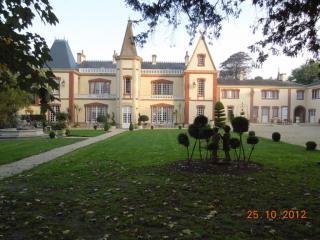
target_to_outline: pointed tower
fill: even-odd
[[[132,22],[133,21],[129,20],[127,26],[123,42],[121,51],[120,56],[125,57],[137,57],[137,52],[134,39],[132,27]]]
[[[202,114],[208,117],[209,121],[214,119],[214,113],[213,109],[215,104],[218,99],[217,71],[206,42],[203,34],[201,34],[198,41],[194,51],[186,67],[184,75],[185,87],[185,123],[188,124],[193,122],[193,120],[197,115]]]
[[[116,120],[120,123],[120,127],[125,128],[129,128],[130,122],[135,123],[137,122],[138,115],[139,97],[139,91],[141,71],[141,65],[142,59],[138,56],[134,39],[132,27],[132,21],[129,20],[127,26],[121,50],[120,55],[116,57],[117,67],[117,71],[116,75],[117,81],[117,111],[118,115]]]

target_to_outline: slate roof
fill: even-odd
[[[185,66],[185,63],[179,62],[155,62],[157,63],[153,65],[152,62],[142,62],[142,64],[141,68],[144,69],[175,69],[184,70]]]
[[[307,85],[308,87],[317,86],[315,85],[320,85],[320,80],[318,81],[316,81],[312,83]]]
[[[109,69],[116,68],[116,64],[112,64],[114,63],[111,61],[83,61],[79,66],[78,64],[78,68],[107,68]]]
[[[234,79],[226,80],[220,80],[219,78],[218,83],[218,84],[223,85],[232,85],[247,86],[251,85],[252,86],[268,86],[287,87],[304,87],[305,85],[300,84],[288,81],[270,80],[238,80]]]
[[[78,66],[77,65],[73,56],[72,52],[68,43],[66,40],[55,40],[50,50],[50,54],[52,59],[52,61],[47,62],[47,65],[52,68],[67,69],[74,69]]]

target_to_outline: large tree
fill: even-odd
[[[289,80],[294,80],[299,83],[304,84],[309,84],[315,81],[320,80],[320,62],[311,61],[306,64],[303,65],[298,68],[294,69],[292,72],[292,76],[290,76]]]
[[[54,25],[59,21],[53,12],[48,0],[0,0],[0,92],[7,91],[8,88],[13,88],[22,91],[39,95],[41,97],[49,94],[49,88],[57,89],[58,85],[54,80],[54,76],[51,70],[46,67],[46,63],[51,59],[50,55],[50,51],[44,39],[36,33],[32,33],[29,29],[32,25],[33,20],[38,17],[46,24]],[[41,99],[46,105],[45,101],[52,98]],[[14,74],[14,78],[10,77]]]
[[[252,51],[260,53],[258,59],[261,62],[265,61],[270,52],[277,54],[281,52],[288,56],[296,56],[298,53],[306,50],[313,54],[315,58],[319,57],[320,43],[318,31],[320,12],[320,0],[285,0],[281,1],[267,0],[252,0],[252,5],[261,13],[260,16],[254,24],[253,33],[260,29],[264,37],[255,44],[250,47]],[[157,25],[164,20],[175,28],[181,24],[183,17],[186,17],[188,22],[186,28],[191,37],[191,41],[195,36],[199,27],[203,27],[208,38],[219,37],[222,27],[223,21],[231,17],[238,17],[241,11],[243,0],[174,0],[124,0],[131,8],[141,14],[141,19],[137,20],[138,23],[142,22],[148,24],[148,30],[139,34],[136,38],[138,42],[143,44],[151,33],[155,31]]]
[[[222,79],[238,79],[238,81],[241,73],[245,77],[248,75],[252,68],[253,64],[252,58],[246,53],[244,52],[238,52],[234,54],[233,54],[227,59],[223,62],[220,65],[221,71],[220,69],[219,78]]]

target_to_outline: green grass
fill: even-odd
[[[261,139],[253,155],[253,160],[264,165],[263,171],[241,176],[229,175],[212,175],[169,170],[166,165],[185,158],[185,149],[177,144],[176,137],[180,130],[141,130],[122,134],[71,153],[18,176],[7,179],[0,182],[0,234],[6,239],[99,239],[108,235],[108,239],[285,239],[320,239],[320,164],[320,152],[306,152],[303,147]],[[262,213],[267,210],[275,210],[279,213],[287,209],[306,210],[308,219],[277,220],[271,221]],[[257,210],[260,214],[259,219],[246,219],[248,210]]]
[[[86,129],[71,129],[71,135],[69,136],[80,137],[93,137],[107,133],[103,130]]]
[[[37,154],[59,147],[77,142],[80,139],[68,139],[58,138],[56,139],[42,138],[32,139],[23,139],[1,140],[0,143],[0,165],[9,163]]]

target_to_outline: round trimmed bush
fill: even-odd
[[[187,135],[188,134],[182,133],[181,132],[178,136],[178,140],[179,144],[184,145],[182,146],[188,147],[190,144],[189,139]]]
[[[248,131],[249,127],[249,120],[244,117],[238,116],[240,117],[235,117],[232,121],[231,123],[233,128],[233,131],[238,133],[241,134]]]
[[[207,125],[208,123],[208,119],[207,117],[203,115],[201,115],[197,116],[194,120],[194,125],[198,127],[203,127]]]
[[[312,151],[316,150],[317,144],[313,141],[310,141],[306,142],[306,150],[311,151]]]
[[[281,138],[281,136],[279,132],[276,132],[272,133],[272,140],[276,142],[279,142]]]
[[[56,135],[54,131],[50,131],[49,135],[50,139],[54,139]]]
[[[259,141],[259,139],[255,136],[249,136],[247,139],[247,144],[254,145],[258,143]]]
[[[251,137],[251,136],[255,136],[255,131],[249,131],[248,135]]]
[[[230,147],[233,149],[239,148],[240,146],[240,140],[236,138],[231,138],[230,141]]]

